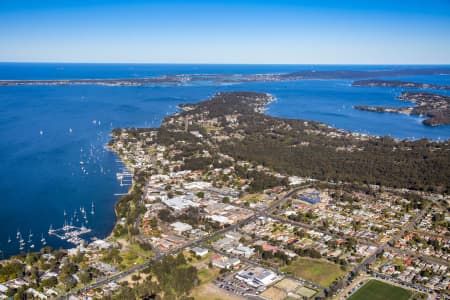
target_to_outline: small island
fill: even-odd
[[[446,85],[442,85],[423,83],[412,82],[396,80],[378,80],[372,79],[370,80],[360,80],[352,82],[352,86],[357,87],[381,87],[404,88],[423,89],[446,90],[450,90],[450,86]]]
[[[399,100],[412,102],[417,105],[413,107],[393,107],[371,106],[359,105],[354,107],[355,109],[373,112],[382,112],[399,113],[411,115],[418,115],[422,116],[424,115],[430,117],[423,121],[423,125],[436,126],[450,124],[450,97],[438,94],[418,92],[403,92],[398,98]]]

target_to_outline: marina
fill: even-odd
[[[67,221],[69,214],[65,209],[63,210],[64,222],[63,226],[60,228],[54,228],[51,224],[47,233],[48,236],[41,232],[40,239],[32,239],[35,237],[30,228],[28,235],[25,238],[21,231],[18,228],[16,234],[16,239],[12,240],[10,235],[7,240],[7,244],[13,247],[17,244],[17,248],[19,252],[30,251],[46,246],[48,243],[46,237],[52,236],[63,241],[76,245],[87,243],[87,238],[82,236],[91,233],[93,229],[86,227],[89,222],[88,218],[88,214],[86,210],[82,205],[80,208],[74,211],[70,217],[70,221]],[[90,216],[95,216],[95,206],[93,201],[91,204]]]
[[[97,238],[95,229],[97,210],[96,203],[92,200],[89,205],[82,204],[75,208],[70,209],[66,208],[62,209],[63,222],[60,228],[56,228],[51,225],[47,232],[39,232],[35,233],[30,229],[25,233],[17,228],[14,239],[14,234],[7,236],[0,250],[11,249],[16,253],[24,253],[38,250],[46,246],[63,245],[67,248],[67,244],[78,245],[87,243]],[[133,174],[116,159],[115,163],[120,164],[114,177],[118,180],[120,186],[125,188],[133,184]],[[88,151],[81,149],[81,153],[90,152],[87,158],[80,162],[81,168],[81,173],[87,175],[87,166],[97,164],[96,160],[95,151],[100,149],[100,147],[91,146]],[[128,193],[121,191],[113,194],[114,197],[119,197]],[[101,166],[100,173],[105,172]]]
[[[92,229],[87,227],[88,222],[89,224],[88,216],[87,212],[84,206],[80,206],[79,210],[75,210],[70,217],[70,221],[67,221],[68,213],[64,209],[64,225],[60,228],[53,228],[51,224],[48,233],[49,235],[70,243],[76,245],[80,245],[86,243],[86,239],[81,238],[81,236],[92,232]],[[95,213],[95,205],[92,201],[90,214],[93,216]],[[43,235],[41,237],[41,242],[46,245],[46,241]]]
[[[92,230],[84,226],[79,227],[71,225],[65,225],[61,228],[54,229],[50,227],[49,232],[48,230],[49,235],[52,235],[62,240],[64,240],[75,245],[80,245],[86,243],[86,240],[80,237],[81,236],[91,232]]]
[[[119,182],[120,182],[120,186],[131,186],[133,183],[133,174],[125,167],[121,169],[121,171],[116,173],[116,177]]]

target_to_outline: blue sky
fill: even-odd
[[[150,1],[58,0],[50,1],[42,0],[16,1],[0,0],[0,61],[85,62],[187,63],[350,64],[450,64],[450,0],[368,1],[324,0],[298,1],[277,0],[243,1]]]

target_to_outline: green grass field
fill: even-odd
[[[290,264],[282,267],[281,271],[289,274],[293,276],[302,278],[313,282],[325,287],[327,287],[336,279],[344,275],[345,272],[341,269],[339,265],[328,262],[322,259],[316,259],[299,257],[301,258],[298,258]]]
[[[406,300],[410,298],[413,294],[411,291],[376,280],[370,280],[352,295],[347,300]]]

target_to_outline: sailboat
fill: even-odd
[[[11,239],[12,238],[8,237],[8,243],[11,243]]]
[[[23,250],[25,243],[25,242],[22,237],[20,234],[20,236],[19,242],[20,246],[19,249],[22,250]]]

